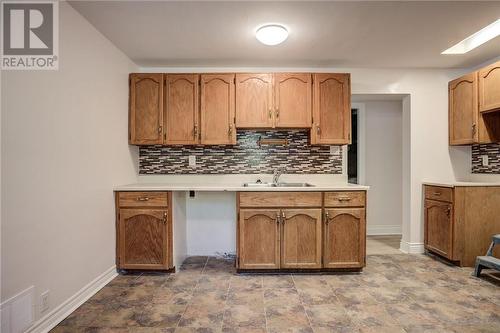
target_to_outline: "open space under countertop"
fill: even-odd
[[[219,191],[238,192],[236,191],[269,192],[286,192],[307,191],[311,192],[324,191],[365,191],[369,189],[369,186],[346,183],[322,183],[308,182],[315,186],[309,187],[244,187],[242,183],[220,183],[206,182],[191,183],[136,183],[114,187],[114,191],[212,191],[214,192]]]

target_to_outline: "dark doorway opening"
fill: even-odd
[[[347,156],[347,164],[348,182],[351,183],[358,184],[358,109],[351,109],[351,133],[352,143],[346,148],[348,149]]]

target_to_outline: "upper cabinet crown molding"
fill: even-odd
[[[311,144],[350,144],[350,125],[351,121],[350,100],[350,74],[275,73],[167,74],[138,74],[130,74],[130,144],[144,145],[163,144],[167,145],[236,144],[236,128],[262,129],[277,128],[298,128],[311,129]]]

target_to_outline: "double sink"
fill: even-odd
[[[270,187],[314,187],[315,185],[308,183],[294,183],[286,182],[272,183],[256,182],[254,183],[244,183],[243,186],[246,187],[263,187],[261,188]]]

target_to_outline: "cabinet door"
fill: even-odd
[[[234,83],[235,74],[215,74],[211,75],[201,75],[201,102],[200,106],[201,110],[201,144],[236,144],[236,133],[234,121],[234,104],[235,100]]]
[[[351,127],[350,74],[313,74],[313,126],[311,130],[311,144],[331,144],[338,145],[349,144],[351,140]]]
[[[312,121],[312,94],[311,73],[279,73],[274,75],[274,84],[275,126],[283,128],[310,128]]]
[[[426,249],[433,251],[447,258],[452,259],[452,239],[453,235],[452,214],[452,204],[448,203],[431,200],[425,200],[425,232],[424,241]]]
[[[321,247],[322,242],[321,233],[322,229],[321,216],[321,209],[286,209],[282,211],[281,228],[281,268],[321,268]]]
[[[497,109],[500,109],[500,62],[498,62],[479,70],[479,109],[481,112],[485,112]]]
[[[129,143],[137,145],[161,144],[163,139],[163,74],[130,74],[130,98],[129,127]]]
[[[169,262],[168,217],[168,210],[164,209],[120,209],[119,214],[119,268],[126,269],[169,269]]]
[[[366,252],[365,241],[366,239],[365,208],[339,208],[337,209],[325,209],[324,234],[324,247],[323,264],[325,268],[360,268],[365,266],[365,256]]]
[[[477,73],[475,72],[449,82],[449,145],[456,145],[472,144],[478,141],[478,128],[477,130],[478,118],[477,89]]]
[[[279,210],[242,209],[239,211],[239,268],[244,269],[277,269],[280,267],[279,234]]]
[[[236,102],[235,106],[236,120],[236,127],[241,128],[269,128],[273,127],[272,97],[272,74],[236,74]]]
[[[168,74],[166,81],[166,129],[165,144],[182,144],[186,145],[199,143],[199,127],[198,122],[199,114],[198,101],[199,77],[195,74],[191,75],[177,74]]]

